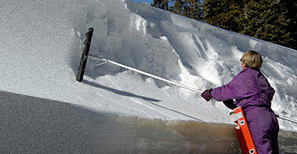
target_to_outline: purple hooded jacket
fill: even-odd
[[[267,80],[263,75],[261,72],[248,68],[247,68],[243,70],[236,76],[234,78],[231,82],[226,85],[220,87],[214,88],[211,92],[212,97],[216,100],[219,101],[225,101],[231,99],[236,99],[235,104],[244,108],[248,107],[249,106],[265,106],[269,108],[271,107],[271,101],[275,92],[273,88],[272,88]]]
[[[235,103],[237,107],[241,106],[242,107],[246,117],[248,125],[256,147],[259,154],[279,154],[278,137],[279,128],[276,116],[271,109],[271,101],[275,92],[261,72],[248,68],[246,68],[239,73],[233,80],[226,85],[219,87],[215,88],[211,91],[211,95],[215,100],[220,101],[224,101],[232,99],[236,99]]]

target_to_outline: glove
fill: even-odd
[[[208,101],[212,98],[211,93],[212,89],[207,89],[209,90],[205,90],[201,95],[201,97],[202,97],[207,101]]]
[[[223,101],[224,105],[230,109],[232,110],[237,107],[233,100],[234,99],[228,99],[230,100]]]

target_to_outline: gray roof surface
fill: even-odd
[[[112,153],[116,154],[125,153],[221,153],[239,153],[239,146],[236,138],[233,132],[233,125],[219,124],[214,124],[186,121],[165,121],[154,119],[143,119],[135,117],[123,117],[107,113],[99,113],[68,103],[0,91],[0,153],[93,153]],[[290,132],[280,132],[280,142],[282,151],[292,152],[296,152],[297,134]]]

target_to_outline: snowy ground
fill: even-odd
[[[37,2],[33,0],[21,1],[8,0],[2,3],[0,7],[0,43],[0,90],[72,103],[86,107],[95,111],[115,113],[125,116],[134,116],[169,120],[173,119],[192,120],[221,123],[230,123],[227,109],[218,101],[205,102],[197,93],[161,82],[110,64],[95,66],[100,62],[93,59],[88,61],[85,79],[82,83],[76,82],[75,78],[84,34],[90,26],[96,30],[92,41],[94,46],[91,50],[91,54],[106,57],[117,62],[202,90],[226,84],[240,71],[240,64],[239,59],[246,50],[253,49],[260,52],[264,56],[263,72],[277,92],[272,103],[273,110],[279,115],[296,119],[297,77],[297,51],[221,29],[213,26],[154,8],[144,3],[135,3],[128,0],[78,0],[50,1],[42,0]],[[297,125],[279,120],[282,129],[297,131]]]

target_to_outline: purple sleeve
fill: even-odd
[[[236,76],[234,78],[231,82],[226,85],[220,87],[214,88],[211,92],[212,97],[216,100],[219,101],[225,101],[231,99],[238,99],[247,98],[254,95],[258,92],[256,79],[249,73],[245,70],[244,70],[241,72]]]

